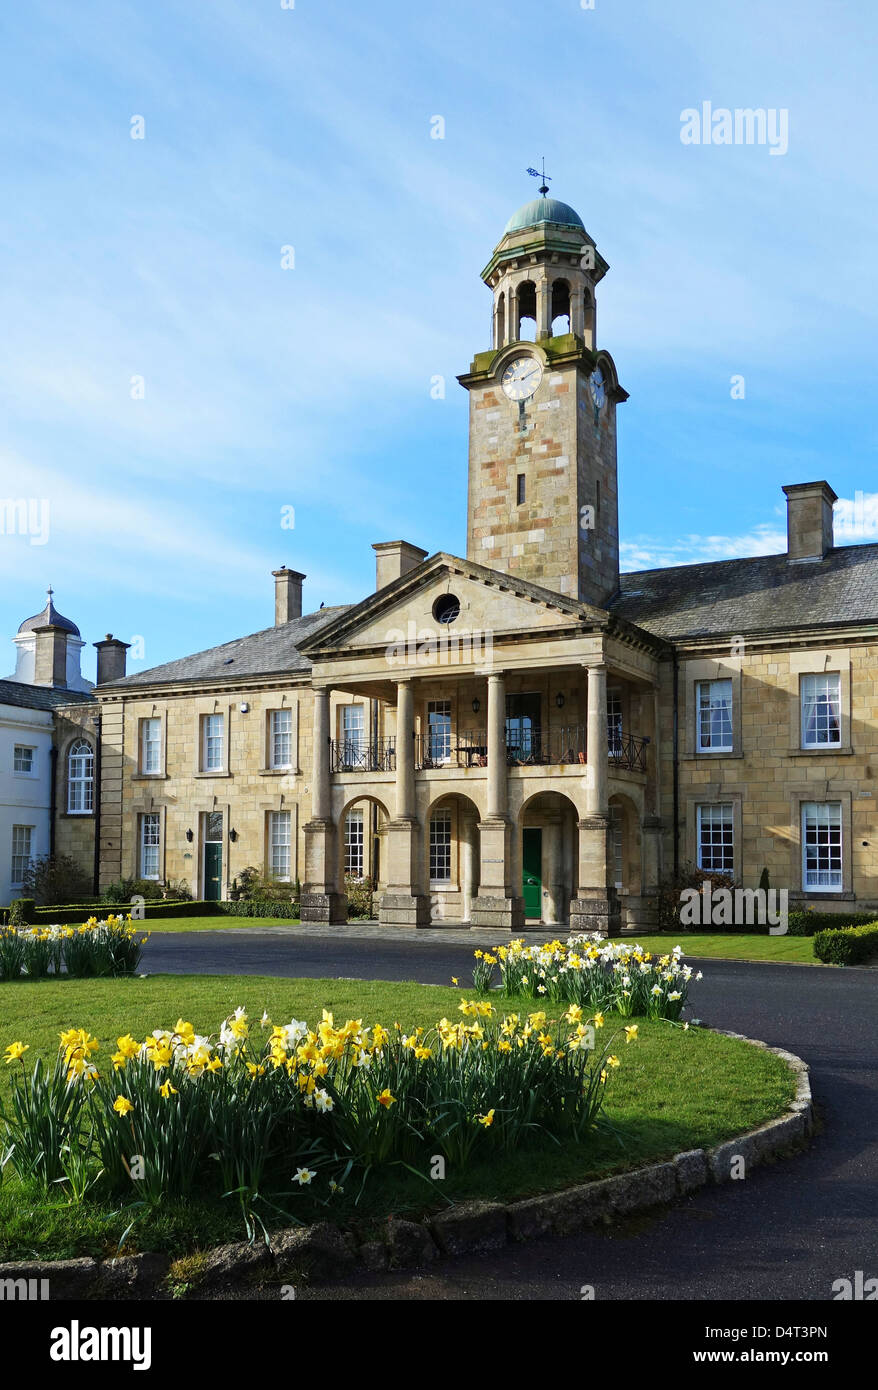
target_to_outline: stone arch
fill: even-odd
[[[510,326],[515,328],[515,340],[520,341],[536,342],[537,337],[537,287],[535,281],[531,279],[525,279],[518,284],[516,290],[516,323]],[[526,326],[529,334],[533,336],[526,336],[524,330]]]
[[[553,337],[569,334],[572,330],[571,288],[570,283],[565,277],[558,277],[553,280],[551,287],[550,321],[551,333]]]
[[[337,835],[336,839],[337,881],[344,888],[346,878],[370,879],[375,893],[382,889],[382,843],[384,828],[391,817],[389,809],[380,798],[365,789],[348,797],[337,818]],[[348,818],[351,811],[360,811],[359,827],[353,822],[349,825]]]
[[[479,830],[481,811],[475,800],[466,793],[450,790],[436,795],[428,806],[424,821],[424,879],[430,888],[431,920],[468,922],[471,916],[472,904],[479,892]],[[435,875],[437,867],[448,874],[448,879]]]
[[[518,869],[525,901],[525,916],[533,921],[537,918],[547,926],[569,924],[570,904],[577,894],[578,880],[580,808],[567,792],[543,789],[535,792],[523,802],[519,811],[516,837]],[[539,866],[539,913],[535,912],[537,890],[533,882],[537,862]]]

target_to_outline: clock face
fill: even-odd
[[[521,356],[509,363],[502,375],[502,389],[510,400],[518,402],[525,401],[536,393],[542,378],[542,367],[538,360],[530,356]]]
[[[606,398],[606,392],[604,379],[600,368],[596,368],[589,377],[589,385],[592,398],[595,406],[599,409],[604,405]]]

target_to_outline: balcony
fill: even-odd
[[[359,772],[384,773],[396,771],[396,740],[394,736],[370,741],[354,739],[344,740],[330,740],[330,771],[334,773]]]
[[[506,760],[508,766],[559,766],[586,763],[586,729],[582,724],[543,730],[537,728],[506,733]],[[455,734],[447,729],[413,737],[415,770],[486,767],[488,762],[487,732],[483,730],[468,730]],[[396,738],[391,737],[375,740],[330,740],[330,770],[334,773],[392,773],[396,771]],[[608,758],[614,768],[645,773],[647,769],[647,749],[650,739],[614,729],[608,736]]]

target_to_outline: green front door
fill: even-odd
[[[219,901],[221,897],[222,863],[222,843],[212,842],[206,842],[204,846],[204,899],[210,901]]]
[[[526,918],[541,919],[542,877],[542,832],[540,828],[525,828],[522,832],[522,854],[524,910]]]

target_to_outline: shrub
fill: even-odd
[[[291,902],[299,898],[299,883],[282,882],[265,875],[262,871],[254,866],[249,866],[242,870],[232,884],[231,895],[232,901],[273,902]]]
[[[79,899],[87,901],[93,892],[92,875],[84,870],[76,860],[69,856],[61,854],[41,856],[31,861],[23,876],[22,888],[37,904],[46,905],[69,902]]]
[[[164,896],[160,883],[150,880],[144,880],[133,878],[116,880],[107,885],[102,895],[102,903],[122,906],[129,905],[133,896],[139,896],[147,900],[161,900]]]
[[[225,915],[267,919],[300,920],[300,907],[298,899],[291,902],[274,902],[239,900],[223,902],[212,905]]]
[[[371,878],[357,878],[345,874],[344,885],[344,890],[347,897],[347,916],[352,919],[371,919],[373,915],[373,898],[374,886]]]
[[[837,929],[820,930],[814,937],[814,954],[821,962],[841,965],[852,965],[868,959],[871,955],[878,954],[878,922],[873,921],[867,925]]]
[[[790,911],[788,915],[788,934],[796,936],[812,936],[825,929],[841,929],[855,926],[868,925],[875,921],[875,912],[851,912],[847,913],[819,912],[809,907],[799,910]]]
[[[679,870],[676,876],[671,876],[660,883],[656,895],[657,926],[659,931],[696,931],[700,929],[697,925],[680,924],[681,894],[686,889],[695,889],[701,892],[705,882],[709,882],[712,890],[734,889],[734,880],[731,875],[707,872],[693,865],[686,865]],[[716,927],[711,925],[703,929],[713,932],[725,930],[742,930],[740,926]],[[756,929],[767,931],[767,927]]]

